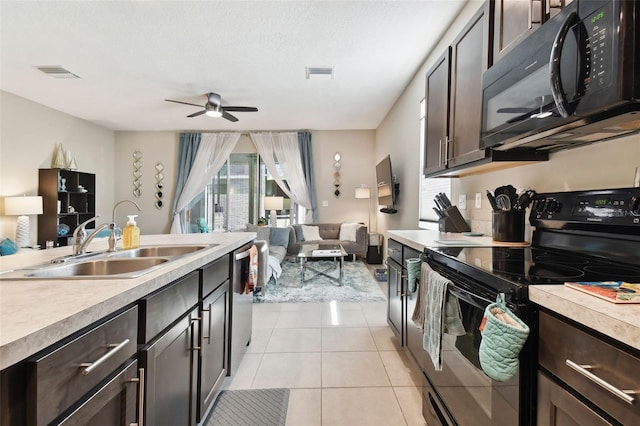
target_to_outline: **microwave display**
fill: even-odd
[[[613,25],[612,16],[613,15],[612,4],[610,3],[605,7],[595,12],[589,17],[583,20],[579,25],[584,25],[588,36],[587,42],[585,48],[585,54],[587,61],[586,65],[590,75],[584,85],[588,88],[603,88],[607,86],[611,83],[612,55],[610,31]]]

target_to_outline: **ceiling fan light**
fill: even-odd
[[[221,107],[218,105],[213,105],[207,104],[205,107],[206,111],[205,113],[207,116],[217,118],[222,117],[223,113]]]

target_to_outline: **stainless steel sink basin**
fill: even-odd
[[[104,276],[112,276],[122,274],[129,274],[139,272],[147,272],[148,269],[169,261],[168,258],[154,257],[150,258],[122,259],[118,258],[100,259],[68,264],[40,269],[25,274],[26,277],[53,278],[91,277]]]
[[[211,245],[166,245],[141,247],[134,249],[123,250],[109,255],[110,258],[137,258],[160,257],[169,257],[180,256],[193,253],[200,250],[215,246],[216,244]]]

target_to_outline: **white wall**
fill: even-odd
[[[467,209],[461,212],[470,221],[473,230],[491,234],[491,211],[484,195],[487,189],[492,190],[501,185],[511,184],[518,188],[531,188],[539,192],[626,187],[632,186],[635,168],[640,166],[640,134],[598,143],[551,154],[550,161],[453,179],[451,200],[457,205],[458,194],[467,194]],[[478,1],[470,1],[426,60],[376,131],[376,160],[390,153],[394,171],[402,185],[397,214],[392,216],[379,214],[379,230],[383,232],[392,229],[417,229],[419,206],[419,103],[424,97],[425,76],[428,70],[482,4]],[[482,193],[482,209],[474,208],[476,192]]]
[[[142,211],[138,212],[134,205],[125,203],[118,207],[116,214],[116,222],[121,228],[126,225],[127,215],[138,214],[137,224],[143,234],[160,234],[169,233],[170,229],[172,208],[175,190],[176,161],[178,153],[178,132],[141,132],[129,131],[115,133],[115,163],[116,173],[114,179],[114,202],[127,199],[134,201],[141,206]],[[142,153],[141,182],[142,195],[138,198],[133,195],[134,168],[133,164],[134,160],[133,154],[136,149]],[[159,209],[155,206],[156,200],[156,163],[163,163],[163,207]]]
[[[114,135],[112,131],[14,95],[0,90],[0,125],[0,196],[37,195],[38,189],[38,168],[51,168],[54,145],[60,143],[71,152],[76,161],[79,171],[96,174],[96,212],[105,217],[111,217],[110,209],[113,204],[114,160]],[[14,239],[16,217],[5,217],[3,202],[0,217],[0,235]],[[35,245],[37,238],[37,216],[32,216],[31,221],[31,243]]]
[[[366,224],[369,222],[369,206],[371,206],[371,221],[370,228],[375,229],[375,217],[374,210],[377,206],[375,199],[368,200],[355,198],[355,188],[363,184],[371,188],[371,195],[375,197],[375,130],[351,130],[319,131],[311,131],[313,148],[314,170],[318,208],[318,221],[322,223],[345,222],[362,222]],[[334,178],[333,157],[336,152],[341,154],[340,187],[341,194],[338,198],[334,194]],[[327,201],[329,206],[323,206],[323,201]]]

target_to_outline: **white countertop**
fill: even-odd
[[[634,348],[640,351],[640,304],[615,304],[561,285],[531,285],[529,289],[529,299],[539,305],[586,326]]]
[[[567,288],[562,285],[530,285],[529,290],[529,299],[533,302],[623,343],[633,348],[640,350],[640,304],[616,304]],[[428,247],[456,246],[448,244],[443,244],[443,241],[455,241],[459,244],[464,244],[464,241],[470,241],[472,246],[509,246],[526,244],[495,242],[489,237],[472,237],[463,235],[459,233],[443,233],[433,230],[391,230],[387,233],[389,238],[420,251]],[[456,245],[460,247],[465,245]]]
[[[468,236],[461,233],[448,233],[431,230],[420,229],[418,230],[391,230],[387,231],[387,237],[393,239],[416,250],[421,251],[428,247],[451,247],[474,246],[488,246],[492,247],[511,246],[529,246],[528,242],[519,243],[494,241],[490,236]]]
[[[175,235],[141,235],[141,245],[214,244],[218,245],[171,261],[165,266],[136,278],[104,279],[58,279],[0,280],[0,370],[10,366],[106,316],[198,268],[207,264],[253,240],[257,234],[253,232]],[[10,256],[0,257],[0,272],[49,262],[53,258],[71,254],[71,247],[62,247],[54,249],[26,251]],[[96,240],[89,245],[89,251],[106,250],[107,245],[106,239]]]

